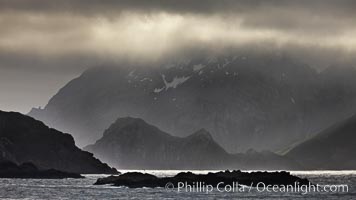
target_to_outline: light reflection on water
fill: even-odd
[[[85,175],[86,179],[61,179],[57,180],[45,179],[0,179],[0,198],[3,199],[88,199],[205,199],[284,199],[356,199],[356,192],[354,188],[356,185],[356,171],[291,171],[291,173],[298,176],[307,178],[314,183],[323,184],[349,184],[349,193],[335,193],[337,194],[325,193],[322,194],[314,193],[303,195],[296,193],[260,193],[256,192],[244,193],[224,193],[214,192],[209,194],[203,193],[169,192],[162,188],[146,188],[132,189],[124,187],[115,187],[107,185],[96,186],[92,184],[100,177],[104,177],[107,175]],[[157,176],[172,176],[182,171],[172,170],[165,171],[159,170],[142,170],[139,172],[151,173]],[[204,174],[212,171],[198,171],[192,170],[195,173]],[[121,170],[121,172],[127,172],[127,170]]]
[[[355,175],[356,177],[356,170],[338,170],[340,171],[334,170],[315,170],[311,171],[289,171],[291,174],[296,175]],[[131,172],[138,172],[147,173],[162,177],[163,176],[173,176],[180,172],[182,172],[182,170],[128,170],[122,169],[124,170],[118,170],[122,173]],[[196,174],[206,174],[210,172],[214,172],[225,171],[223,170],[189,170],[191,172],[195,173]],[[243,172],[254,172],[259,171],[261,170],[240,170]],[[273,171],[269,170],[265,170],[268,172],[275,172],[276,170]],[[188,170],[187,170],[184,171],[188,171]]]

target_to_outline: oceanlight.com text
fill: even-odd
[[[256,183],[258,184],[252,183],[249,185],[243,185],[236,182],[231,183],[227,184],[223,182],[217,183],[216,185],[206,184],[203,182],[195,182],[191,183],[183,182],[179,182],[175,185],[172,183],[167,183],[165,189],[168,191],[174,191],[180,193],[205,193],[207,194],[216,192],[225,193],[247,193],[251,192],[264,193],[298,193],[304,195],[311,193],[346,193],[349,191],[349,187],[347,184],[329,185],[315,184],[301,185],[297,182],[292,185],[276,185],[266,184],[262,182]]]

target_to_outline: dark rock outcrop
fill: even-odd
[[[108,174],[117,173],[116,169],[111,168],[97,159],[93,157],[93,154],[82,150],[77,147],[72,136],[48,127],[43,123],[28,116],[13,112],[6,112],[0,111],[0,161],[10,161],[19,164],[26,162],[31,162],[40,169],[53,169],[68,172],[84,174],[101,173]]]
[[[298,184],[299,186],[303,185],[307,185],[311,184],[307,179],[303,179],[292,175],[288,172],[283,171],[279,172],[252,172],[230,171],[221,172],[204,174],[194,174],[190,172],[184,172],[180,173],[173,177],[168,177],[160,178],[150,174],[145,174],[137,172],[132,172],[123,174],[119,176],[111,176],[104,178],[100,178],[96,181],[96,185],[110,184],[116,186],[124,186],[132,188],[149,187],[165,187],[167,183],[171,183],[177,188],[179,182],[190,184],[201,182],[207,185],[212,185],[216,186],[218,183],[225,182],[219,186],[231,185],[237,182],[241,185],[255,186],[259,183],[263,183],[267,185],[277,185],[282,186],[293,185]]]
[[[301,164],[307,169],[334,170],[356,170],[356,115],[352,116],[352,117],[342,121],[321,132],[312,138],[298,145],[288,152],[286,156],[290,157],[296,160]]]
[[[156,127],[146,123],[141,119],[128,117],[118,119],[104,132],[103,137],[94,144],[86,147],[84,149],[91,152],[101,160],[121,169],[227,169],[231,168],[248,169],[297,169],[298,165],[293,161],[270,152],[258,152],[251,150],[244,154],[229,154],[220,146],[215,142],[210,133],[203,129],[200,130],[187,137],[176,137],[162,131]]]
[[[24,163],[20,165],[18,165],[12,162],[8,161],[4,161],[0,162],[0,178],[13,178],[44,179],[52,179],[73,178],[85,178],[79,174],[75,173],[64,172],[57,170],[54,169],[40,170],[34,165],[31,163]]]

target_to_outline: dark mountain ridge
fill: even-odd
[[[294,162],[281,156],[268,152],[259,153],[252,150],[245,154],[229,154],[220,146],[216,143],[210,134],[206,130],[202,129],[186,137],[180,137],[172,136],[145,122],[141,119],[128,117],[117,119],[104,133],[102,138],[98,140],[95,144],[85,147],[85,150],[89,151],[102,160],[121,169],[195,169],[224,169],[228,168],[233,169],[297,169],[299,166]]]
[[[17,164],[21,164],[26,162],[30,162],[40,169],[55,169],[67,172],[80,173],[85,174],[102,173],[109,174],[116,173],[117,171],[93,157],[93,154],[82,150],[77,147],[72,136],[68,134],[60,132],[47,126],[43,123],[28,116],[13,112],[6,112],[0,111],[0,161],[9,161]]]
[[[321,132],[312,138],[302,143],[295,147],[285,155],[296,160],[300,163],[304,165],[306,169],[334,170],[355,170],[356,168],[356,115],[353,116],[336,124],[332,126]]]

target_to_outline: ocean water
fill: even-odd
[[[300,177],[308,178],[311,182],[322,186],[329,185],[328,188],[333,187],[334,191],[322,192],[282,191],[268,191],[261,189],[258,191],[255,187],[250,190],[236,191],[222,189],[219,191],[215,189],[208,192],[200,190],[201,191],[184,190],[184,188],[180,191],[176,188],[142,188],[134,189],[123,187],[116,187],[105,185],[97,186],[92,184],[100,177],[105,177],[105,175],[88,175],[83,179],[61,179],[57,180],[45,179],[0,179],[0,199],[66,199],[70,200],[79,199],[167,199],[200,199],[204,200],[215,199],[298,199],[356,199],[356,171],[292,171],[291,173]],[[167,176],[174,175],[181,171],[140,171],[154,174],[158,176]],[[347,191],[343,191],[336,189],[335,185],[348,185]],[[195,173],[206,173],[209,171],[192,171]]]

